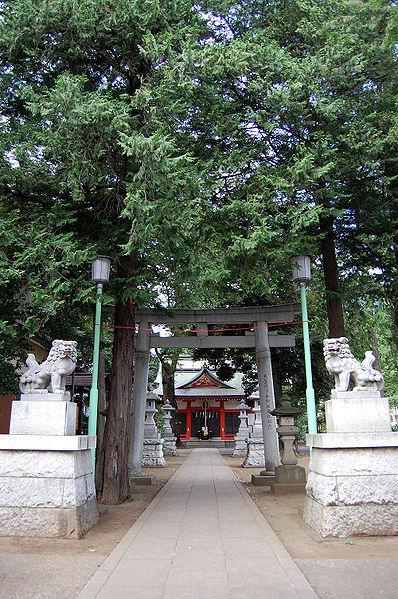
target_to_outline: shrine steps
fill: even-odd
[[[212,448],[223,449],[227,448],[234,449],[234,441],[232,440],[212,439],[208,440],[191,439],[187,441],[184,441],[184,445],[188,448]]]

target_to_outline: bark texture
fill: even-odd
[[[115,308],[115,324],[110,388],[108,408],[102,447],[98,457],[97,469],[98,495],[99,501],[106,504],[117,504],[126,500],[130,495],[128,468],[129,438],[132,389],[135,312],[134,304],[129,300],[122,300],[122,290],[119,290],[118,297]],[[118,278],[126,280],[128,274],[126,261],[119,269]]]
[[[342,301],[339,291],[338,268],[336,254],[334,235],[334,220],[332,216],[327,216],[319,218],[320,230],[323,235],[321,246],[326,294],[328,320],[329,324],[329,336],[333,338],[345,335]]]

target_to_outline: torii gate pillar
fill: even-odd
[[[128,460],[129,478],[144,478],[148,476],[142,470],[142,454],[145,413],[149,366],[150,354],[150,331],[149,323],[141,322],[137,338],[137,342],[135,354],[135,361],[134,378],[132,400],[132,413],[130,433],[130,444]]]
[[[266,473],[273,473],[275,469],[280,463],[279,457],[278,438],[276,430],[276,419],[269,412],[275,409],[275,401],[272,371],[271,354],[268,335],[268,327],[266,321],[260,321],[256,323],[255,334],[255,345],[261,412],[263,432],[264,453]]]

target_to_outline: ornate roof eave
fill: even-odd
[[[233,389],[235,388],[229,385],[228,385],[219,379],[205,366],[195,377],[183,385],[180,386],[176,389],[183,389],[199,387],[209,387],[213,386],[218,388]],[[203,383],[201,386],[200,381],[205,380],[209,381],[209,384]]]

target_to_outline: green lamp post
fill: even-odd
[[[293,281],[300,288],[300,293],[302,310],[303,332],[306,378],[306,398],[307,408],[308,430],[309,434],[317,434],[317,429],[315,395],[313,387],[312,376],[310,346],[309,329],[307,305],[306,290],[306,285],[311,281],[311,261],[309,256],[296,256],[291,259],[291,264],[293,264]]]
[[[95,317],[94,336],[93,361],[92,382],[90,393],[89,404],[88,435],[97,435],[98,399],[98,379],[101,327],[102,288],[104,284],[109,282],[111,259],[106,256],[98,256],[92,263],[91,279],[97,284],[96,307]],[[95,449],[92,449],[93,471],[95,474]]]

